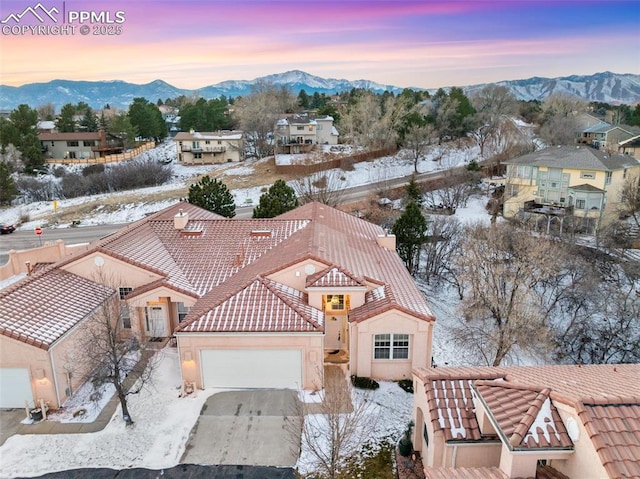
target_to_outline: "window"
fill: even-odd
[[[374,336],[374,359],[409,359],[409,334],[380,334]]]
[[[132,288],[130,287],[121,287],[120,286],[119,291],[120,300],[124,300],[126,295],[132,292]]]
[[[72,151],[68,153],[68,158],[73,159],[77,158],[76,157],[76,152]]]
[[[87,140],[83,141],[83,146],[88,147],[96,146],[94,141],[85,141]]]
[[[425,441],[425,445],[428,446],[429,444],[428,430],[427,429],[426,423],[424,423],[423,428],[423,437]]]
[[[67,141],[67,146],[70,147],[77,147],[79,146],[79,142],[77,141]]]
[[[607,171],[606,173],[605,180],[605,184],[607,185],[611,184],[612,178],[612,173],[611,171]]]
[[[327,295],[327,304],[329,309],[334,310],[341,310],[345,309],[344,295]]]
[[[199,148],[199,142],[197,141],[193,141],[192,144],[192,148],[196,149]]]
[[[519,193],[519,185],[515,184],[508,184],[507,186],[508,188],[507,193],[509,197],[516,197]]]
[[[217,143],[218,145],[222,145],[222,140],[218,140]]]
[[[194,153],[194,158],[197,159],[201,159],[202,157],[202,153]]]
[[[122,323],[122,327],[125,329],[131,329],[131,320],[129,306],[126,304],[122,304],[121,307],[121,315],[120,313]]]
[[[581,171],[580,174],[580,178],[585,179],[595,179],[595,175],[596,176],[594,172]]]
[[[209,139],[208,141],[207,139],[205,142],[205,145],[209,145],[210,143]]]
[[[586,205],[586,200],[582,199],[577,199],[576,202],[576,209],[585,209]]]
[[[178,322],[181,323],[185,318],[189,312],[190,311],[190,307],[185,306],[183,302],[178,302],[177,305],[178,318]]]
[[[298,126],[296,127],[297,131],[301,131],[304,130],[304,126]]]

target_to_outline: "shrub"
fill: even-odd
[[[379,383],[371,378],[365,377],[360,377],[353,375],[351,377],[351,381],[354,387],[361,389],[375,390],[379,388]]]
[[[413,385],[413,381],[409,379],[402,379],[404,380],[400,380],[397,382],[400,388],[404,390],[405,392],[413,394],[414,392]]]
[[[467,166],[466,169],[469,171],[480,171],[480,167],[477,161],[475,160],[471,160]]]
[[[86,167],[82,169],[82,175],[86,177],[93,174],[101,173],[105,171],[105,167],[104,164],[94,164]]]

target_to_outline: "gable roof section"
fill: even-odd
[[[180,329],[185,332],[323,332],[323,312],[308,306],[306,294],[276,282],[260,277],[222,301],[205,314],[196,320],[190,322]]]
[[[629,404],[607,404],[603,402],[599,404],[585,404],[580,408],[579,415],[597,451],[601,461],[610,477],[614,479],[623,478],[640,477],[640,402]]]
[[[115,294],[115,290],[60,269],[48,269],[27,278],[0,292],[0,333],[22,342],[47,350],[61,337],[79,323],[88,317],[110,297]]]
[[[310,253],[332,264],[339,265],[357,278],[372,278],[389,286],[389,301],[391,306],[405,311],[419,318],[430,321],[434,319],[426,300],[396,252],[385,249],[378,244],[377,237],[386,233],[381,227],[320,203],[312,202],[279,216],[280,219],[310,219],[312,225],[308,248]]]
[[[366,287],[365,283],[361,279],[357,278],[343,268],[334,265],[333,267],[325,269],[309,276],[306,281],[306,287],[358,287]]]
[[[507,443],[515,449],[552,448],[571,449],[573,445],[557,410],[549,398],[550,388],[538,390],[519,385],[514,385],[504,381],[476,381],[474,387],[487,412],[494,419],[493,423],[498,425],[497,429]]]
[[[476,403],[476,394],[471,385],[474,379],[478,378],[495,379],[502,378],[503,374],[499,370],[491,368],[455,368],[432,369],[424,378],[425,389],[430,417],[434,431],[442,431],[446,441],[458,440],[471,441],[481,441],[482,437],[475,413]]]
[[[531,166],[604,171],[608,171],[622,169],[640,165],[640,161],[628,155],[619,155],[621,154],[609,155],[608,153],[586,146],[553,146],[510,160],[504,162],[504,164],[525,165]]]

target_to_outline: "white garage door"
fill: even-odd
[[[302,388],[302,350],[292,350],[201,350],[201,364],[204,387],[243,388],[285,388],[298,389]]]
[[[25,408],[25,401],[33,402],[33,397],[28,369],[24,368],[0,368],[0,408]]]

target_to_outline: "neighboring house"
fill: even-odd
[[[420,369],[414,371],[414,448],[421,453],[427,479],[463,478],[484,479],[531,478],[546,479],[640,478],[640,364],[619,365],[578,365],[503,367],[471,367]]]
[[[187,165],[217,164],[229,162],[238,162],[244,160],[244,136],[242,131],[230,130],[225,130],[213,132],[196,132],[192,130],[188,132],[179,132],[173,138],[176,143],[178,158],[179,163]]]
[[[43,132],[38,134],[38,138],[41,142],[44,154],[46,159],[88,159],[102,157],[113,154],[122,153],[125,149],[123,141],[119,138],[103,131],[97,132],[72,132],[68,133],[50,132]]]
[[[128,226],[0,292],[0,383],[13,385],[8,397],[0,395],[0,407],[19,407],[22,401],[43,398],[57,407],[74,387],[66,372],[74,368],[68,353],[78,325],[90,318],[100,303],[116,295],[123,300],[122,326],[146,339],[176,336],[184,382],[198,387],[285,388],[322,389],[324,364],[339,364],[347,373],[381,379],[409,379],[413,368],[430,366],[434,318],[425,300],[395,250],[395,237],[375,225],[319,203],[310,203],[273,219],[228,219],[183,202]],[[111,278],[106,287],[97,278]]]
[[[617,151],[618,144],[622,141],[626,140],[634,136],[633,132],[619,126],[615,126],[602,122],[586,128],[582,130],[579,142],[587,144],[601,150],[610,150]]]
[[[330,116],[312,116],[308,114],[297,114],[287,116],[278,120],[275,127],[274,135],[276,142],[276,153],[290,154],[305,153],[311,151],[315,145],[337,145],[339,133],[333,124],[334,119]]]
[[[566,219],[571,219],[577,229],[592,233],[614,220],[618,218],[622,185],[628,176],[640,174],[640,161],[628,155],[611,154],[586,146],[560,146],[550,147],[504,162],[507,166],[507,175],[505,187],[504,216],[508,218],[519,216],[523,219],[539,221],[543,220],[545,227],[557,222],[561,228],[569,227]]]
[[[618,152],[621,154],[633,156],[635,158],[640,160],[640,134],[627,140],[620,142],[618,146]]]
[[[55,121],[51,121],[48,120],[44,121],[38,121],[37,126],[38,132],[41,133],[54,133],[56,130],[56,126]]]

